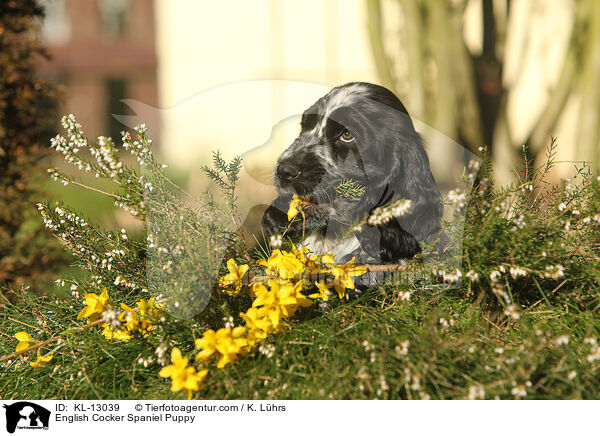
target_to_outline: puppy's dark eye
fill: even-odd
[[[354,138],[352,134],[346,129],[345,128],[339,137],[340,140],[344,142],[350,142],[354,141]]]

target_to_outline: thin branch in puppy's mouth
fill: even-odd
[[[320,203],[314,200],[310,199],[305,199],[306,204],[303,210],[306,212],[315,212],[319,209],[329,208],[330,207],[330,203]]]

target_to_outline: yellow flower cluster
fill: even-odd
[[[174,348],[172,354],[173,364],[163,368],[159,374],[164,377],[171,377],[173,381],[171,389],[174,391],[185,390],[191,399],[192,392],[198,390],[201,382],[206,377],[208,370],[202,367],[215,358],[217,368],[222,368],[233,362],[241,355],[247,354],[270,334],[280,331],[284,325],[283,320],[292,316],[301,307],[311,306],[314,299],[328,300],[332,286],[340,298],[344,297],[346,288],[354,289],[354,283],[351,277],[361,275],[367,271],[364,267],[355,266],[353,260],[343,265],[336,265],[332,255],[321,256],[309,255],[307,248],[299,249],[294,247],[291,252],[276,249],[268,259],[261,259],[257,263],[264,267],[269,277],[264,281],[257,281],[248,286],[247,292],[253,299],[251,307],[246,311],[239,314],[245,325],[233,327],[226,327],[216,330],[210,329],[204,332],[201,338],[194,340],[197,351],[195,360],[200,362],[198,368],[188,365],[188,358],[182,358],[179,349]],[[242,279],[249,269],[249,265],[238,265],[234,259],[229,259],[227,263],[227,274],[218,279],[224,293],[237,296],[243,287]],[[321,280],[315,284],[302,278],[306,272],[321,272],[334,277],[330,285]],[[302,292],[314,286],[318,291],[307,296]]]
[[[105,287],[100,295],[89,293],[84,296],[86,305],[79,313],[77,319],[85,318],[89,318],[88,323],[94,322],[102,318],[103,321],[97,325],[104,328],[102,333],[107,339],[128,341],[135,334],[139,334],[145,336],[156,327],[154,326],[162,316],[162,312],[153,298],[146,300],[142,299],[136,303],[138,309],[137,311],[124,303],[121,304],[122,311],[119,312],[114,309],[114,304],[110,299],[106,288]]]
[[[164,377],[170,377],[172,380],[171,391],[176,392],[182,390],[188,394],[188,400],[191,399],[193,392],[198,390],[202,382],[205,378],[209,370],[205,369],[196,372],[194,367],[188,365],[188,359],[183,357],[179,348],[174,347],[171,354],[172,364],[162,368],[159,373],[159,376]]]
[[[21,331],[15,334],[15,338],[19,341],[16,347],[16,352],[24,350],[39,342],[27,333],[28,332]],[[53,357],[53,352],[50,353],[44,356],[42,356],[38,348],[37,353],[37,358],[35,362],[30,363],[31,366],[35,368],[41,367],[50,361]]]
[[[239,293],[242,287],[242,279],[245,273],[248,271],[249,267],[248,265],[244,265],[238,266],[234,259],[228,259],[227,266],[229,273],[219,279],[219,284],[225,287],[224,292],[229,295],[235,296]],[[230,288],[231,285],[235,285],[234,288]]]
[[[113,303],[110,299],[106,288],[103,289],[100,295],[92,293],[85,294],[84,298],[86,305],[80,312],[77,317],[78,320],[82,318],[90,318],[87,323],[92,323],[99,319],[102,315],[102,314],[108,307],[112,307]]]
[[[366,273],[366,268],[354,265],[354,259],[342,265],[336,265],[332,255],[321,256],[320,261],[316,255],[309,255],[307,247],[300,249],[294,247],[291,252],[276,249],[268,259],[261,259],[257,263],[265,268],[269,277],[266,281],[253,283],[248,289],[248,293],[253,299],[251,307],[245,312],[239,313],[244,322],[244,326],[222,328],[216,331],[208,330],[195,343],[197,350],[196,359],[205,363],[215,355],[217,359],[217,368],[221,368],[236,360],[239,355],[246,354],[269,334],[279,331],[283,325],[282,320],[291,317],[301,307],[307,307],[313,304],[313,299],[328,300],[332,286],[340,298],[344,297],[346,289],[354,289],[355,285],[351,277]],[[227,288],[223,291],[230,295],[237,295],[242,287],[241,279],[249,268],[248,264],[239,266],[233,258],[227,262],[228,273],[218,281],[224,288],[235,284],[235,289]],[[333,276],[332,283],[319,282],[315,284],[300,277],[308,272],[320,272]],[[307,296],[301,292],[314,286],[318,291]]]

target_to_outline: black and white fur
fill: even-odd
[[[336,262],[344,262],[356,256],[355,263],[399,263],[414,256],[421,251],[420,242],[434,239],[441,234],[440,220],[443,208],[439,191],[434,180],[420,134],[416,132],[409,114],[398,98],[386,88],[368,83],[350,83],[333,89],[303,113],[300,134],[278,159],[274,174],[274,183],[279,195],[265,212],[261,221],[266,235],[281,234],[290,224],[287,218],[287,212],[293,193],[310,200],[310,204],[304,210],[306,243],[311,251],[321,254],[328,252],[337,254]],[[403,198],[409,199],[413,202],[412,212],[380,226],[364,226],[347,239],[341,240],[353,224],[364,218],[375,208]],[[336,186],[345,179],[351,179],[367,188],[362,198],[342,198],[335,193]],[[302,219],[296,219],[284,234],[299,242],[303,232]]]

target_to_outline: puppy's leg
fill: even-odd
[[[362,247],[364,254],[359,254],[355,260],[356,264],[372,263],[391,264],[403,264],[407,260],[412,258],[421,251],[418,241],[411,235],[402,229],[397,220],[395,219],[387,223],[376,227],[365,226],[361,232],[357,232],[356,235]],[[365,274],[354,278],[357,288],[364,289],[380,284],[391,274],[387,272],[369,272]],[[378,262],[373,262],[373,260],[378,260]]]

